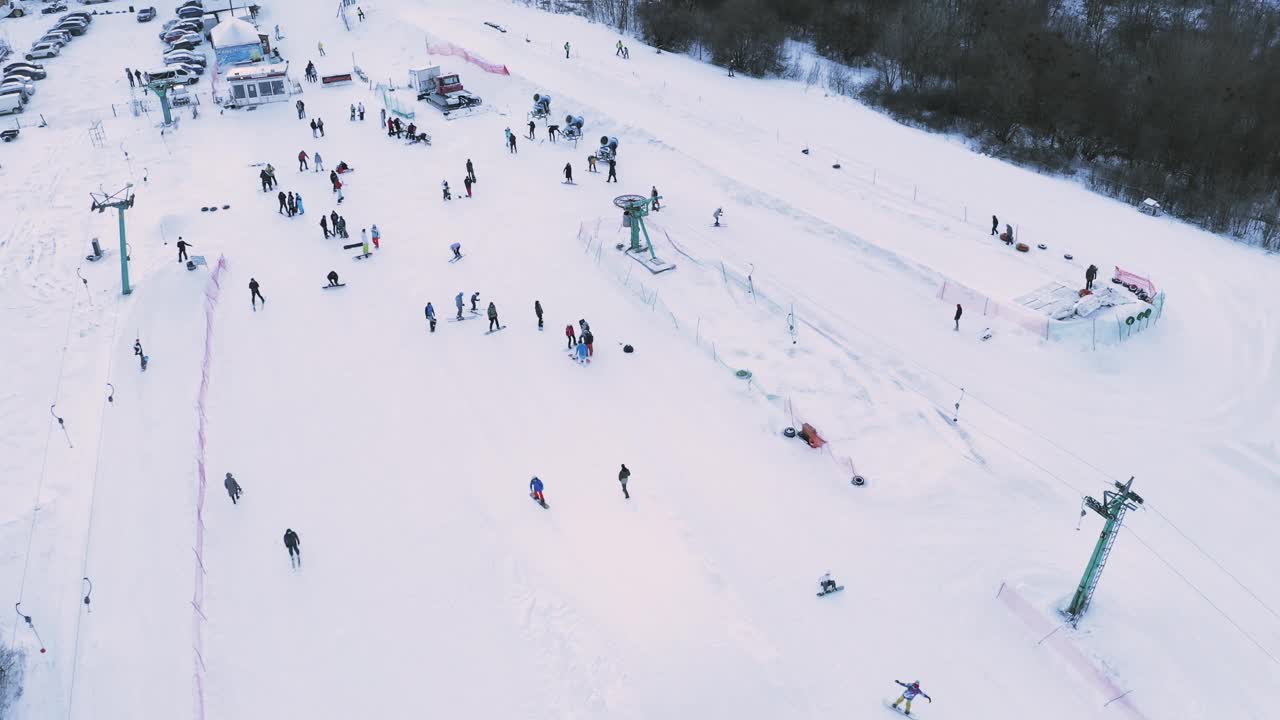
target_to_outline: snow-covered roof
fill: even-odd
[[[260,44],[259,32],[252,24],[237,18],[231,18],[222,21],[211,30],[210,37],[214,47],[230,47],[253,44]]]

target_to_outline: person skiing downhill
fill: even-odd
[[[537,317],[539,330],[543,330],[543,310],[539,300],[535,300],[534,310]]]
[[[463,293],[459,292],[455,298],[455,302],[457,309],[457,320],[463,320],[463,312],[464,308]]]
[[[431,302],[428,302],[425,308],[424,313],[427,320],[429,322],[430,332],[434,333],[437,321],[434,309]]]
[[[251,304],[256,311],[256,301],[260,299],[263,303],[265,308],[265,299],[260,292],[258,282],[252,276],[249,284],[249,288],[251,291]]]
[[[568,324],[565,329],[565,333],[567,338],[567,348],[573,348],[577,343],[572,324]]]
[[[626,466],[625,464],[622,464],[618,475],[618,479],[621,485],[621,488],[624,494],[624,499],[629,499],[629,493],[627,487],[629,478],[631,474],[630,470]]]
[[[489,331],[492,332],[501,329],[497,313],[495,303],[490,302],[487,309],[487,314],[489,321]]]
[[[543,494],[544,484],[538,477],[534,476],[531,480],[529,485],[531,493],[531,495],[536,501],[545,506],[545,498]]]
[[[178,257],[178,261],[181,262],[188,259],[186,248],[193,246],[193,244],[185,242],[180,235],[176,244],[179,252]]]
[[[891,704],[894,709],[905,700],[905,714],[910,716],[912,700],[918,695],[924,697],[931,703],[931,697],[921,689],[919,681],[914,681],[909,684],[895,680],[894,682],[905,689],[898,699]]]
[[[238,482],[234,478],[232,473],[228,472],[225,477],[224,486],[233,502],[233,505],[238,503],[238,499],[241,495],[242,489]]]
[[[954,315],[955,326],[954,330],[958,331],[958,327],[959,321],[962,316],[963,312],[962,306],[960,304],[956,304],[956,311]]]
[[[462,258],[462,254],[460,252],[460,243],[456,242],[450,245],[450,249],[452,250],[454,256],[453,260],[459,260]]]
[[[297,568],[301,566],[300,540],[297,534],[291,529],[286,529],[283,538],[290,557],[291,567]]]

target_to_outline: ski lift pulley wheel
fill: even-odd
[[[628,194],[619,196],[614,198],[613,202],[615,206],[621,209],[642,205],[649,199],[644,196],[633,194]]]
[[[855,474],[851,480],[851,484],[858,487],[862,487],[866,484],[866,480],[863,476]]]
[[[752,373],[749,370],[741,369],[735,372],[736,377],[743,379],[749,379],[752,377]]]
[[[633,346],[629,344],[623,346],[623,352],[629,354],[634,352]]]
[[[796,435],[796,430],[792,427],[786,427],[783,431],[783,436],[790,438],[794,438]]]

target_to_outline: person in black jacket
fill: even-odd
[[[291,529],[286,529],[283,538],[290,557],[291,567],[300,567],[301,563],[300,544],[300,540],[296,532]]]
[[[225,475],[224,486],[233,502],[233,504],[237,504],[242,491],[241,487],[230,472]]]
[[[625,464],[622,464],[618,476],[625,499],[629,499],[629,493],[627,487],[628,481],[631,474],[630,470],[626,466]]]
[[[495,304],[490,302],[487,309],[487,314],[489,321],[489,328],[490,332],[501,329]]]
[[[543,310],[539,300],[535,300],[535,304],[534,308],[535,312],[538,322],[538,327],[540,330],[543,329]]]
[[[285,191],[280,191],[278,194],[279,208],[278,210],[279,214],[285,214],[287,210],[287,197]]]
[[[188,259],[188,256],[186,251],[187,247],[194,245],[184,241],[182,237],[180,236],[176,244],[179,252],[178,257],[178,261],[181,262]]]
[[[251,303],[256,311],[256,301],[260,299],[263,303],[265,308],[265,299],[260,292],[258,282],[252,276],[249,284],[249,288],[251,291]]]
[[[992,226],[990,236],[996,236],[998,233],[998,226],[999,224],[997,216],[993,214],[992,219]]]
[[[1091,264],[1087,269],[1085,274],[1086,280],[1086,289],[1091,290],[1097,275],[1098,269],[1096,265]]]
[[[954,317],[955,325],[955,330],[958,331],[958,324],[963,312],[961,305],[957,303]]]

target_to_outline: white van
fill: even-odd
[[[14,114],[23,112],[23,101],[20,94],[10,94],[8,95],[0,95],[0,114]]]
[[[144,73],[144,77],[149,81],[163,80],[169,81],[173,84],[189,84],[195,81],[195,78],[186,70],[176,65],[170,65],[162,68],[154,69],[149,72]]]

